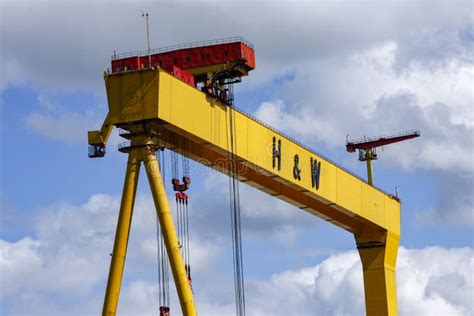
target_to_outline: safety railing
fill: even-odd
[[[343,170],[358,179],[362,181],[367,183],[367,181],[358,175],[348,169],[337,163],[331,159],[315,150],[303,144],[292,137],[280,131],[265,123],[259,119],[243,110],[234,106],[233,107],[236,111],[250,118],[274,132],[296,144],[305,149],[311,152],[329,162],[335,166]],[[383,193],[390,196],[395,196],[391,194],[376,186],[373,186],[374,188]]]
[[[132,57],[137,57],[139,53],[139,51],[132,51],[130,52],[123,53],[119,54],[116,54],[112,55],[112,60],[122,59]]]
[[[347,143],[354,144],[358,144],[368,142],[377,141],[381,139],[388,139],[406,136],[417,135],[415,136],[420,136],[420,131],[414,130],[408,130],[410,131],[405,131],[400,133],[383,135],[375,137],[366,137],[358,139],[352,140],[348,140]]]
[[[233,43],[240,42],[253,49],[255,47],[251,43],[242,37],[238,36],[236,37],[232,37],[219,39],[200,41],[181,44],[163,47],[150,50],[150,54],[155,54],[168,52],[183,49],[193,48],[207,46],[211,45],[228,44]],[[115,60],[139,56],[147,56],[149,53],[147,49],[142,51],[135,51],[118,54],[114,54],[111,58]]]

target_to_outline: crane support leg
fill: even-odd
[[[366,164],[367,162],[367,174],[368,184],[372,186],[373,186],[373,181],[372,164],[372,159],[367,159]]]
[[[122,278],[125,261],[131,223],[135,198],[139,175],[140,163],[136,153],[132,151],[129,156],[126,172],[122,197],[116,232],[114,244],[107,285],[102,314],[104,316],[115,315],[119,297]]]
[[[399,244],[399,236],[389,232],[377,238],[371,240],[361,236],[355,236],[360,257],[362,262],[365,294],[366,312],[366,316],[374,316],[397,315],[396,275],[395,269]]]
[[[193,294],[188,279],[183,259],[181,255],[180,248],[165,189],[161,176],[157,161],[154,152],[149,151],[144,153],[144,162],[155,205],[168,255],[182,310],[184,316],[193,316],[197,315],[193,300]]]

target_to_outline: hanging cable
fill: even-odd
[[[237,316],[245,316],[245,296],[244,281],[243,264],[242,251],[241,228],[240,203],[239,183],[237,165],[237,158],[235,153],[236,149],[236,135],[234,117],[234,112],[229,109],[229,134],[230,144],[229,159],[231,164],[230,169],[229,185],[231,217],[233,254],[234,278],[236,313]],[[230,95],[233,95],[233,85],[230,83],[229,88]]]
[[[191,276],[190,255],[190,245],[189,224],[189,218],[188,213],[189,215],[188,202],[188,198],[186,195],[185,204],[184,217],[185,221],[184,222],[185,234],[186,240],[185,238],[186,257],[185,262],[188,278],[188,279],[191,283]]]
[[[185,251],[185,265],[187,273],[188,279],[191,285],[191,276],[190,253],[190,245],[189,222],[189,209],[188,196],[183,193],[184,200],[183,211],[183,228],[184,234],[183,239]],[[188,186],[190,182],[190,174],[189,159],[185,156],[185,152],[188,152],[188,141],[184,140],[182,153],[183,169],[183,182],[188,182]]]
[[[158,279],[159,313],[160,316],[168,316],[170,315],[169,274],[169,261],[166,249],[164,242],[163,235],[161,231],[158,216],[156,216],[157,238],[157,243]],[[163,178],[163,182],[166,183],[165,156],[164,148],[162,148],[157,151],[157,158],[160,170]]]
[[[172,155],[172,165],[173,175],[172,184],[175,192],[177,231],[179,244],[189,283],[192,289],[190,257],[189,225],[189,205],[188,196],[183,192],[188,190],[191,180],[189,176],[189,161],[185,154],[187,148],[187,144],[185,141],[182,143],[178,143],[178,140],[175,136],[174,141],[176,145],[175,151]],[[183,175],[181,184],[179,178],[179,172]],[[181,154],[177,154],[178,148],[181,148]]]
[[[183,165],[183,176],[188,177],[189,177],[189,161],[188,157],[185,156],[185,152],[189,151],[188,150],[188,142],[185,140],[184,140],[182,153]]]

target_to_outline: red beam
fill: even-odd
[[[376,138],[361,139],[359,140],[347,141],[346,146],[346,150],[349,152],[355,152],[357,149],[368,150],[385,145],[395,143],[421,136],[419,131],[413,131],[411,132],[407,132],[388,136],[384,136]]]
[[[174,66],[178,67],[183,70],[194,68],[226,63],[242,59],[246,60],[245,65],[251,70],[255,68],[255,55],[253,47],[250,47],[248,43],[242,39],[238,39],[233,42],[216,43],[210,42],[210,44],[202,46],[178,46],[173,50],[158,51],[157,53],[152,51],[151,58],[152,64],[155,64],[170,72]],[[149,67],[148,63],[148,55],[143,52],[134,52],[112,57],[111,70],[112,73],[135,70]]]

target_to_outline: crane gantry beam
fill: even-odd
[[[239,180],[353,233],[362,262],[367,315],[397,315],[395,268],[400,235],[400,203],[397,198],[376,188],[319,154],[298,143],[241,111],[225,104],[177,79],[162,69],[158,68],[104,75],[110,111],[101,131],[89,132],[89,145],[103,146],[110,129],[114,125],[132,134],[146,134],[160,146],[179,152],[200,163],[228,174],[231,167],[230,152],[236,155]],[[230,133],[234,133],[235,148],[231,147]]]

